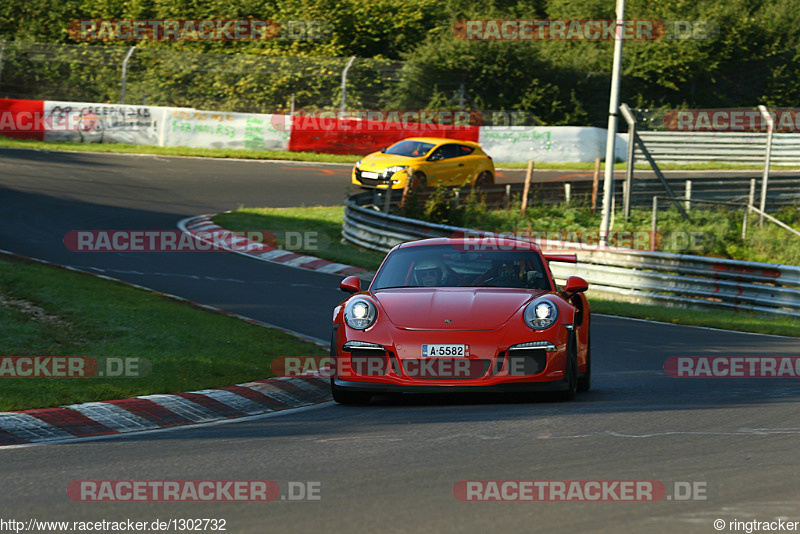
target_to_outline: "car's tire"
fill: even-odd
[[[569,401],[574,399],[576,395],[578,378],[577,373],[577,349],[575,335],[571,333],[568,345],[568,353],[565,371],[565,377],[568,383],[568,387],[566,390],[558,392],[557,398],[562,401]]]
[[[494,184],[494,178],[489,171],[483,171],[477,178],[474,185],[475,188],[483,188],[492,187]]]
[[[427,178],[425,174],[421,172],[415,172],[409,179],[409,190],[424,190],[427,186]]]
[[[341,389],[335,385],[333,378],[331,378],[331,390],[334,401],[343,405],[363,405],[368,404],[371,399],[372,395],[371,393],[349,391]]]
[[[578,377],[577,386],[577,392],[585,392],[590,390],[591,386],[591,354],[590,333],[588,338],[587,336],[587,346],[586,369],[585,373],[581,376]]]

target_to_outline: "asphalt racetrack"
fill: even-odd
[[[230,423],[61,444],[0,449],[0,520],[101,521],[145,521],[198,518],[225,519],[227,532],[665,532],[735,532],[735,522],[800,521],[800,390],[797,379],[671,378],[663,371],[666,359],[675,356],[800,356],[797,339],[735,333],[596,316],[592,325],[593,389],[566,403],[501,396],[466,395],[377,398],[366,408],[329,405]],[[327,341],[332,307],[342,299],[336,276],[275,265],[228,253],[78,253],[67,251],[62,239],[70,230],[172,230],[181,218],[249,206],[341,205],[349,186],[349,167],[336,165],[1,150],[0,155],[0,249],[100,273],[234,312]],[[272,480],[279,484],[282,497],[267,503],[198,502],[194,503],[73,502],[66,493],[70,483],[77,480]],[[600,481],[612,489],[628,481],[648,482],[666,493],[657,502],[621,502],[613,498],[566,502],[549,491],[575,481]],[[470,481],[547,481],[544,502],[461,502],[459,490]],[[489,483],[472,484],[473,496],[491,496]],[[513,171],[497,181],[518,181],[525,171]],[[503,485],[506,497],[513,495],[513,485]],[[309,498],[295,499],[301,486]],[[543,177],[558,180],[559,171]]]

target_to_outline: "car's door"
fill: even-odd
[[[428,156],[427,160],[429,163],[428,184],[432,186],[440,184],[450,185],[454,184],[457,176],[460,162],[458,156],[460,152],[457,145],[453,143],[447,143],[438,147]]]
[[[453,159],[456,164],[455,170],[451,180],[451,185],[462,185],[471,183],[476,176],[480,163],[480,156],[474,154],[475,148],[464,144],[457,144],[453,150],[454,154]]]

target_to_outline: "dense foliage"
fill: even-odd
[[[271,111],[288,108],[289,94],[296,93],[298,107],[334,107],[338,103],[341,72],[347,56],[380,60],[356,66],[347,105],[358,108],[443,109],[458,106],[481,110],[518,110],[533,113],[541,124],[605,125],[613,42],[565,41],[466,41],[455,37],[454,22],[465,19],[614,19],[613,0],[373,0],[59,0],[7,0],[0,4],[0,38],[8,41],[0,75],[0,97],[119,101],[120,61],[130,42],[79,43],[70,39],[66,29],[70,20],[94,18],[250,18],[279,20],[325,20],[330,31],[325,39],[227,42],[140,42],[129,69],[130,99],[151,103],[252,111]],[[622,100],[635,107],[752,107],[761,103],[773,107],[794,107],[800,98],[800,2],[785,0],[627,0],[626,19],[712,20],[719,29],[703,39],[624,42]],[[21,42],[55,43],[76,45],[62,53],[49,49],[37,55],[13,48]],[[299,57],[340,58],[298,69],[291,59]],[[178,52],[226,54],[226,69],[208,56],[174,55]],[[74,56],[97,47],[117,49],[89,59]],[[286,58],[284,64],[257,62],[274,55]],[[199,66],[184,68],[196,58]]]

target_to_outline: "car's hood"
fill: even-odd
[[[422,158],[395,155],[376,152],[362,158],[361,162],[360,169],[364,171],[380,172],[389,167],[411,165],[417,162]]]
[[[428,330],[489,330],[498,328],[507,322],[524,304],[547,291],[527,291],[487,288],[403,288],[397,289],[377,290],[374,294],[390,321],[398,328]]]

